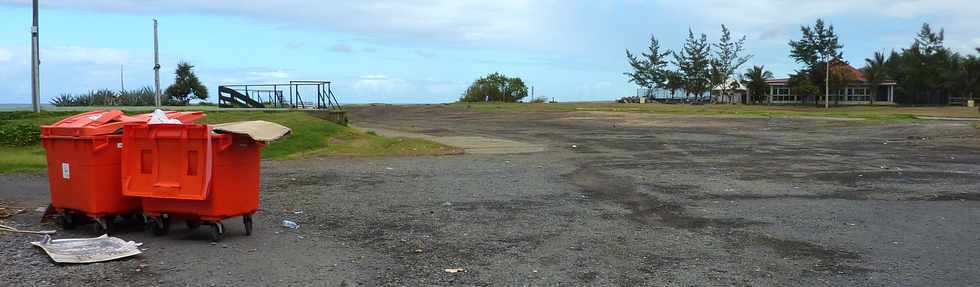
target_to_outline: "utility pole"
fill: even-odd
[[[120,93],[124,92],[125,91],[124,80],[124,70],[123,65],[120,65],[120,84],[121,88],[120,89]]]
[[[829,80],[830,64],[830,60],[827,60],[826,66],[826,70],[825,85],[825,109],[829,109]]]
[[[158,28],[157,20],[153,18],[153,32],[154,54],[154,63],[155,81],[155,105],[157,108],[161,107],[161,101],[160,78],[160,69],[158,47]]]
[[[33,0],[33,18],[31,30],[32,40],[32,57],[31,61],[32,77],[32,111],[38,113],[41,111],[40,106],[40,94],[39,63],[40,65],[39,56],[39,37],[38,4],[38,0]]]

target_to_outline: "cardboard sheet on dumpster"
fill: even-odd
[[[138,247],[142,244],[131,241],[125,241],[119,238],[104,235],[94,238],[64,239],[51,240],[48,236],[43,241],[30,243],[41,248],[56,262],[61,263],[90,263],[108,261],[136,255],[141,253]]]
[[[253,140],[260,141],[274,141],[286,136],[291,132],[290,128],[283,126],[279,124],[266,121],[244,121],[240,122],[235,122],[212,125],[213,130],[220,132],[243,134],[250,136]]]

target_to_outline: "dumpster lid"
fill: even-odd
[[[42,126],[42,135],[47,136],[86,136],[103,135],[116,133],[125,125],[143,123],[149,122],[150,114],[143,114],[132,116],[127,116],[120,110],[95,110],[74,115],[50,125]],[[204,113],[199,111],[181,112],[169,111],[165,112],[167,117],[180,120],[185,123],[194,121],[204,117]]]
[[[96,110],[94,111],[86,112],[68,117],[50,125],[42,126],[42,133],[46,135],[69,135],[73,136],[92,135],[110,134],[114,132],[118,129],[120,121],[119,120],[123,113],[121,110]]]
[[[172,111],[163,111],[167,118],[171,119],[175,119],[183,123],[188,123],[193,122],[202,118],[206,116],[203,112],[199,111],[188,111],[184,112]],[[143,114],[131,116],[121,116],[123,121],[131,121],[135,122],[146,123],[150,120],[152,113]]]
[[[271,122],[258,120],[256,121],[249,121],[235,122],[212,125],[212,129],[217,132],[222,132],[248,135],[248,136],[257,141],[272,141],[277,140],[291,133],[291,129],[285,126]]]

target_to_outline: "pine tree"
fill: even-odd
[[[666,68],[667,62],[666,57],[671,53],[669,50],[662,52],[658,40],[653,36],[651,36],[649,45],[646,53],[641,53],[640,58],[633,54],[627,49],[626,51],[627,59],[633,71],[624,73],[629,79],[629,81],[647,89],[664,88],[667,80],[667,72]]]
[[[718,43],[714,44],[716,51],[715,57],[713,61],[713,72],[716,85],[721,85],[722,89],[722,95],[727,95],[727,87],[726,83],[735,76],[736,71],[752,57],[752,55],[740,55],[744,49],[745,36],[733,41],[730,30],[725,25],[721,25],[722,29],[722,35]],[[729,98],[729,102],[733,99]]]
[[[165,96],[173,102],[170,104],[186,105],[190,99],[189,97],[192,93],[196,99],[205,100],[208,98],[208,90],[199,80],[192,70],[195,67],[185,62],[180,62],[175,72],[175,82],[165,90]]]
[[[711,76],[711,64],[710,45],[705,34],[695,37],[693,31],[689,29],[689,35],[680,53],[673,53],[675,62],[679,69],[684,76],[685,89],[688,94],[693,94],[700,100],[704,93],[710,90]]]

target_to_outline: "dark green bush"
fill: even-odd
[[[38,144],[40,141],[40,129],[37,125],[21,124],[9,124],[0,122],[0,145],[5,146],[30,146]]]

